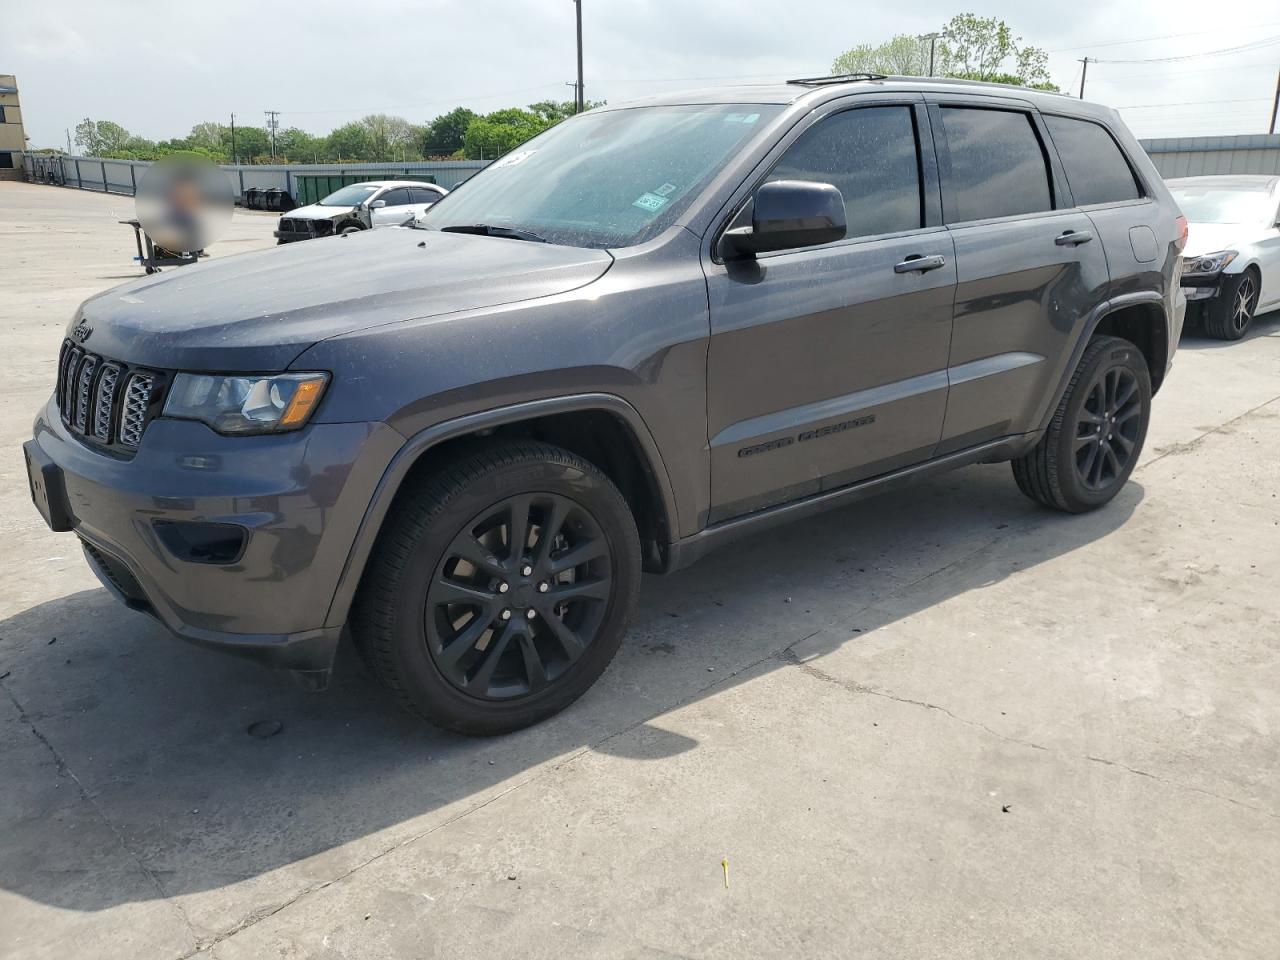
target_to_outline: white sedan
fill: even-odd
[[[295,209],[282,216],[274,233],[279,243],[283,243],[386,226],[398,226],[416,219],[449,191],[434,184],[415,181],[367,181],[342,187],[314,204]]]
[[[1173,179],[1166,182],[1189,225],[1189,237],[1184,253],[1182,284],[1192,309],[1198,312],[1206,333],[1219,339],[1237,340],[1247,332],[1256,314],[1280,307],[1280,175],[1221,175]]]

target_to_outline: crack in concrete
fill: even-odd
[[[799,658],[792,649],[793,644],[774,655],[780,662],[799,668],[801,672],[821,682],[835,685],[849,693],[876,696],[899,703],[937,711],[956,721],[979,729],[1003,741],[1045,752],[1058,759],[1092,762],[1114,767],[1167,786],[1196,793],[1235,805],[1274,819],[1280,819],[1280,815],[1272,811],[1220,793],[1170,779],[1126,764],[1122,762],[1092,755],[1081,756],[1067,753],[1030,741],[1005,735],[983,723],[960,716],[944,706],[926,701],[898,696],[888,692],[834,676]]]
[[[130,847],[122,833],[73,772],[65,759],[29,716],[23,705],[5,683],[0,685],[18,712],[18,718],[30,731],[34,737],[48,752],[54,761],[58,774],[73,783],[80,797],[108,829],[118,846],[133,862],[157,893],[160,900],[168,905],[177,916],[195,943],[199,938],[195,928],[179,903],[168,895],[155,872],[148,867],[137,852]]]
[[[774,656],[783,663],[797,667],[804,673],[820,681],[836,685],[851,693],[869,695],[940,712],[958,722],[978,728],[991,735],[1005,741],[1040,751],[1053,752],[1048,747],[1032,742],[1008,736],[980,722],[959,716],[947,708],[931,702],[898,696],[882,690],[839,678],[820,670],[811,663],[801,660],[792,649],[796,644],[792,644]]]
[[[1220,433],[1226,428],[1255,414],[1261,410],[1280,400],[1280,394],[1255,406],[1232,418],[1205,431],[1188,441],[1171,444],[1160,453],[1136,467],[1134,473],[1146,468],[1168,457],[1192,452],[1198,448],[1206,438]]]

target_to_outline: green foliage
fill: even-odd
[[[446,156],[454,154],[463,148],[467,128],[472,121],[478,118],[478,114],[464,107],[459,107],[448,113],[438,116],[422,129],[420,147],[423,156]]]
[[[507,108],[473,120],[468,126],[464,139],[464,148],[467,158],[493,158],[507,152],[556,123],[532,111],[519,108]]]
[[[962,13],[953,17],[943,28],[934,48],[934,74],[939,76],[1027,86],[1056,91],[1049,78],[1047,53],[1043,49],[1023,44],[1005,21],[992,17],[979,17],[971,13]],[[867,72],[895,75],[922,76],[929,73],[930,42],[908,35],[899,35],[882,44],[860,44],[841,54],[833,61],[832,72],[837,74]]]
[[[318,137],[295,126],[276,132],[276,155],[279,162],[399,162],[439,156],[496,157],[573,114],[573,102],[543,101],[524,109],[512,107],[481,116],[462,106],[419,126],[400,116],[373,113]],[[152,160],[186,151],[219,162],[270,163],[271,141],[269,131],[261,127],[236,125],[233,147],[230,125],[211,121],[195,124],[188,136],[155,142],[134,135],[115,122],[87,119],[76,127],[75,141],[84,154],[114,158]],[[602,104],[588,103],[588,109]]]

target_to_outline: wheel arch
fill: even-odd
[[[1042,412],[1039,431],[1046,430],[1092,337],[1101,334],[1117,336],[1134,343],[1146,359],[1154,394],[1163,382],[1170,358],[1169,323],[1166,303],[1158,291],[1140,291],[1115,297],[1097,306],[1088,317],[1048,405]]]
[[[433,425],[410,437],[386,469],[365,512],[331,601],[326,623],[331,626],[344,624],[385,519],[398,495],[443,455],[455,455],[504,437],[538,439],[560,446],[594,463],[616,484],[634,513],[641,538],[645,570],[666,569],[668,548],[679,529],[676,504],[668,474],[655,441],[635,407],[612,394],[594,393],[536,400],[483,411]]]

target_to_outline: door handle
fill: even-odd
[[[923,256],[918,254],[907,257],[904,261],[895,264],[894,269],[896,273],[925,272],[941,268],[945,265],[946,261],[944,257],[940,255]]]
[[[1062,246],[1077,246],[1089,242],[1093,239],[1093,234],[1088,231],[1069,231],[1063,233],[1055,238],[1055,244]]]

